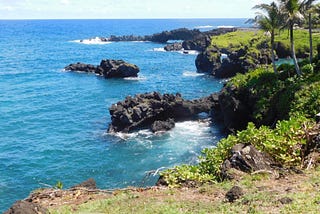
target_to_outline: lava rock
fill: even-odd
[[[71,189],[81,187],[79,188],[93,189],[97,189],[96,181],[92,178],[89,179],[79,184],[72,187],[71,188]]]
[[[170,130],[175,127],[175,121],[171,118],[167,119],[169,120],[163,121],[156,121],[151,125],[151,129],[155,134],[155,132],[166,131]]]
[[[231,157],[224,161],[221,171],[222,177],[225,178],[232,179],[233,177],[229,175],[229,170],[232,168],[243,172],[250,173],[252,172],[261,170],[266,171],[270,171],[270,173],[273,169],[272,166],[275,165],[275,161],[270,157],[266,154],[259,151],[253,146],[252,145],[236,144],[238,145],[233,146],[231,150]]]
[[[137,77],[140,70],[137,65],[131,64],[126,62],[122,60],[117,60],[105,59],[101,61],[99,66],[95,66],[90,64],[79,63],[71,64],[63,68],[67,71],[79,71],[83,72],[94,73],[98,75],[103,76],[106,78],[120,78],[133,77]]]
[[[228,202],[232,203],[243,196],[244,194],[244,193],[241,187],[237,186],[234,186],[226,193],[225,198],[226,198]]]
[[[174,44],[169,44],[164,47],[165,50],[168,51],[179,51],[183,49],[182,44],[183,43],[172,43]]]
[[[44,208],[37,204],[31,202],[23,201],[22,200],[14,203],[11,208],[4,212],[4,214],[44,214],[50,212],[45,208]]]
[[[218,105],[217,95],[212,95],[200,99],[192,100],[186,100],[182,98],[180,94],[161,94],[157,92],[150,92],[152,93],[138,94],[133,97],[127,96],[125,100],[112,105],[109,109],[111,117],[111,123],[108,130],[110,132],[128,132],[142,128],[153,128],[155,131],[161,129],[167,129],[173,126],[174,120],[185,120],[193,117],[200,113],[205,112],[209,113],[214,108]],[[163,121],[161,122],[154,122],[156,121]]]

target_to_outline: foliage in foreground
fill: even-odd
[[[220,141],[215,148],[208,148],[203,150],[203,157],[201,155],[199,164],[194,166],[188,165],[178,166],[162,173],[163,177],[171,187],[178,187],[183,184],[192,180],[201,183],[219,181],[222,179],[220,174],[221,166],[225,160],[229,157],[231,148],[237,144],[250,144],[254,146],[259,150],[267,153],[275,159],[277,163],[286,166],[296,166],[300,164],[304,154],[303,152],[303,148],[306,143],[306,132],[312,129],[315,124],[302,116],[292,118],[289,120],[279,121],[274,130],[266,126],[262,126],[257,129],[253,123],[249,123],[247,129],[239,132],[235,135],[230,135],[226,138]]]
[[[215,148],[208,148],[203,150],[203,155],[199,157],[199,164],[192,166],[188,165],[178,166],[163,172],[161,175],[171,187],[178,187],[185,183],[189,183],[193,181],[200,183],[220,181],[222,179],[220,174],[221,166],[226,159],[230,156],[230,149],[235,145],[241,143],[246,145],[250,144],[254,146],[259,150],[265,152],[275,159],[281,166],[300,166],[304,157],[306,145],[308,140],[307,134],[315,125],[313,118],[315,114],[320,112],[320,74],[313,70],[313,65],[307,64],[302,66],[305,72],[302,77],[288,76],[289,70],[284,70],[281,74],[276,74],[267,69],[260,69],[244,74],[240,74],[235,77],[228,83],[227,87],[235,87],[238,95],[252,102],[252,115],[253,121],[258,125],[258,129],[254,123],[250,122],[246,130],[240,131],[235,135],[230,135],[226,138],[221,140]],[[262,125],[272,113],[278,120],[272,129],[268,126]]]

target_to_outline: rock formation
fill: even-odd
[[[225,160],[222,166],[221,173],[223,178],[232,179],[235,177],[230,173],[230,169],[235,169],[243,172],[250,173],[261,170],[270,172],[274,169],[271,167],[275,165],[275,164],[274,160],[264,153],[258,151],[255,147],[251,145],[237,144],[231,149],[231,156],[229,159]]]
[[[139,70],[138,66],[126,62],[122,60],[114,60],[106,59],[101,61],[100,65],[96,66],[90,64],[78,63],[71,64],[63,68],[67,71],[77,71],[93,73],[102,76],[106,78],[118,78],[133,77],[137,77],[138,75]]]
[[[210,110],[218,105],[218,95],[216,94],[203,98],[195,100],[186,100],[182,98],[180,94],[161,94],[157,92],[151,92],[153,93],[138,94],[133,97],[129,96],[123,101],[112,105],[109,110],[111,117],[111,123],[108,130],[110,132],[128,132],[142,128],[152,128],[153,131],[163,130],[167,130],[173,127],[173,120],[183,120],[191,118],[202,112],[210,112]],[[155,122],[160,121],[162,122]]]

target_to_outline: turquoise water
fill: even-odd
[[[59,179],[67,188],[91,177],[95,179],[100,188],[118,188],[130,185],[139,186],[153,185],[156,181],[157,176],[144,180],[145,172],[163,167],[170,167],[183,163],[193,163],[197,161],[197,157],[203,147],[214,146],[221,135],[218,125],[207,122],[189,121],[178,123],[175,129],[163,135],[153,135],[145,130],[128,135],[110,136],[106,132],[110,119],[108,107],[129,95],[154,91],[165,93],[181,92],[184,98],[198,98],[220,90],[222,83],[212,77],[197,74],[194,63],[196,55],[187,55],[177,52],[168,53],[162,51],[163,44],[144,42],[125,42],[105,44],[79,44],[77,40],[99,36],[122,35],[143,35],[183,27],[193,28],[210,25],[214,28],[221,25],[243,26],[244,19],[189,19],[185,20],[50,20],[0,21],[0,212],[5,210],[16,200],[27,197],[31,190],[47,185],[55,185]],[[63,72],[63,67],[70,63],[79,62],[97,64],[104,58],[125,60],[138,65],[141,70],[137,79],[117,80],[108,80],[89,74]]]

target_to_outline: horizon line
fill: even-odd
[[[0,18],[1,21],[15,21],[34,20],[169,20],[178,19],[178,20],[199,19],[205,20],[206,19],[248,19],[247,17],[245,18],[244,17],[240,18],[234,17],[236,18],[198,18],[200,17],[195,18],[191,18],[187,17],[183,18],[175,17],[167,18]]]

